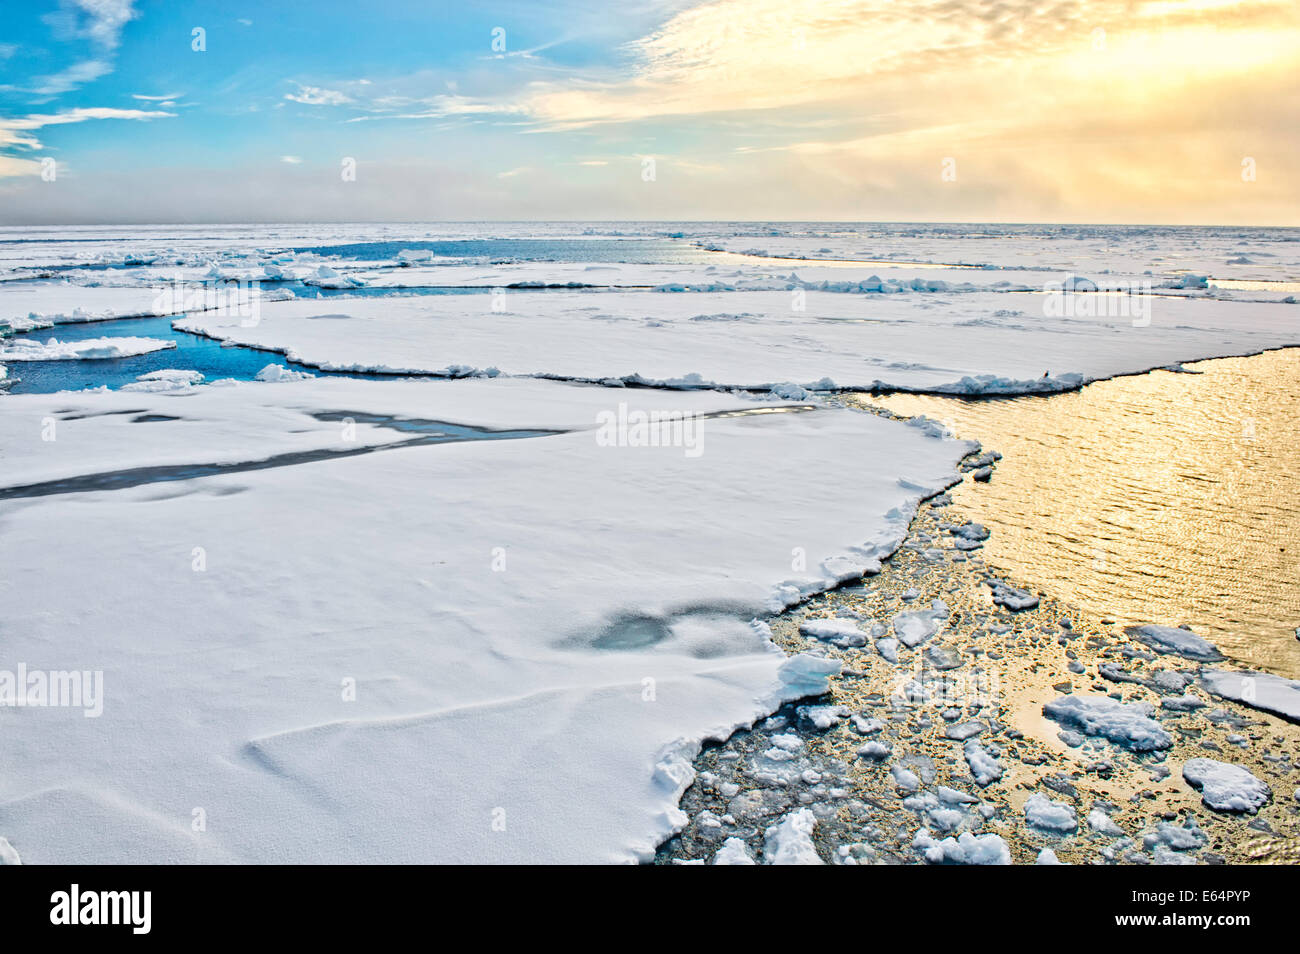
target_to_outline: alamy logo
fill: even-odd
[[[1152,286],[1150,282],[1118,282],[1103,291],[1089,280],[1070,276],[1063,281],[1050,281],[1044,285],[1043,316],[1051,318],[1130,318],[1134,327],[1147,327],[1151,320]]]
[[[97,718],[103,713],[103,671],[59,671],[29,670],[25,664],[19,664],[16,671],[0,670],[0,707],[43,707],[82,708],[84,717]]]
[[[702,418],[693,412],[629,410],[626,402],[620,402],[616,411],[602,411],[597,414],[597,445],[603,447],[682,447],[687,458],[695,458],[702,455]]]
[[[260,323],[261,285],[257,279],[206,283],[202,282],[187,282],[177,278],[169,284],[156,287],[152,307],[155,314],[164,315],[179,314],[200,311],[212,313],[219,317],[238,317],[243,327],[255,327]]]
[[[50,923],[54,925],[79,925],[100,926],[131,925],[134,934],[141,935],[151,933],[151,891],[82,891],[75,882],[68,891],[57,891],[51,895]]]

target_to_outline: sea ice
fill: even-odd
[[[1113,837],[1123,837],[1124,832],[1111,818],[1107,813],[1098,807],[1094,807],[1089,813],[1087,820],[1089,827],[1101,834]]]
[[[1061,697],[1043,706],[1043,714],[1063,725],[1074,728],[1089,736],[1099,736],[1133,751],[1147,751],[1169,748],[1173,739],[1149,715],[1152,707],[1141,703],[1124,704],[1105,696],[1082,696],[1070,695]]]
[[[1035,793],[1024,804],[1024,814],[1028,824],[1037,829],[1059,834],[1074,832],[1079,826],[1074,808],[1066,802],[1053,802],[1041,793]]]
[[[757,863],[745,842],[738,837],[728,837],[715,854],[713,860],[713,865],[756,865]]]
[[[913,839],[912,845],[921,851],[930,864],[1011,865],[1010,851],[1004,840],[995,834],[976,835],[967,831],[956,837],[950,836],[941,840],[935,840],[927,829],[922,828]]]
[[[1210,670],[1201,671],[1200,677],[1202,684],[1215,695],[1276,715],[1293,722],[1300,722],[1300,682],[1272,674],[1246,670],[1242,671]]]
[[[265,366],[255,376],[255,380],[262,382],[283,382],[305,380],[316,376],[308,372],[288,369],[281,365],[273,363]]]
[[[1254,813],[1270,799],[1271,793],[1269,787],[1247,770],[1239,766],[1206,758],[1194,758],[1183,765],[1183,777],[1192,787],[1201,791],[1203,800],[1207,806],[1218,811]]]
[[[816,819],[810,809],[802,808],[787,815],[777,824],[766,829],[763,853],[764,864],[781,865],[819,865],[824,863],[818,854],[812,839]]]
[[[30,339],[0,339],[0,361],[41,361],[66,360],[113,359],[145,354],[156,351],[176,348],[175,341],[137,337],[102,337],[75,341],[61,342],[54,338],[41,342]]]
[[[970,769],[971,775],[980,787],[984,787],[1001,778],[1003,771],[1002,765],[984,749],[976,739],[970,739],[964,745],[963,752]]]
[[[1185,629],[1154,624],[1144,624],[1125,628],[1126,632],[1161,653],[1172,653],[1200,662],[1220,662],[1224,657],[1211,642]]]
[[[56,642],[66,669],[104,664],[116,758],[104,759],[101,736],[57,719],[1,736],[0,832],[23,847],[24,862],[185,859],[194,855],[188,805],[229,821],[209,828],[201,847],[206,859],[319,861],[323,844],[348,844],[352,861],[643,861],[683,822],[675,806],[701,739],[726,736],[794,699],[822,694],[838,660],[778,652],[760,623],[775,590],[792,581],[800,594],[825,586],[824,560],[880,558],[898,544],[922,491],[899,486],[900,471],[929,488],[944,486],[964,448],[891,421],[845,409],[707,418],[707,453],[688,459],[675,447],[623,450],[596,442],[596,415],[627,394],[540,381],[382,382],[320,377],[266,387],[255,382],[179,395],[120,392],[7,396],[0,429],[6,456],[0,500],[7,542],[25,555],[6,564],[7,650],[16,658],[37,658]],[[476,439],[296,462],[301,453],[383,447],[409,439],[392,420],[535,433],[530,439]],[[831,440],[854,475],[852,522],[806,479],[806,460]],[[766,406],[742,395],[638,391],[634,406],[713,414]],[[69,824],[67,764],[81,765],[75,784],[112,794],[88,827]],[[258,464],[258,469],[151,485],[150,471],[227,462]],[[58,441],[31,441],[30,428],[47,416],[58,421]],[[100,598],[70,603],[64,589],[69,578]],[[98,491],[60,492],[96,473],[107,479]],[[809,553],[807,575],[790,575],[791,548]],[[122,472],[141,475],[139,487],[107,480]],[[719,496],[715,489],[740,480],[747,492]],[[691,527],[689,559],[682,558],[680,527]],[[381,773],[384,785],[356,784]]]
[[[938,630],[943,621],[949,617],[951,611],[942,600],[935,600],[931,608],[924,610],[902,613],[893,617],[892,621],[893,631],[898,640],[911,649],[932,637]]]

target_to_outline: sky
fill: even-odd
[[[146,0],[0,0],[0,224],[493,220],[797,220],[1300,225],[1300,2],[1296,0],[528,0],[521,2],[150,2]]]

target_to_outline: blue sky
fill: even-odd
[[[1292,0],[751,0],[473,3],[167,3],[138,0],[58,0],[9,6],[0,29],[0,223],[588,218],[718,218],[1231,222],[1298,225],[1297,114],[1300,101],[1300,6]],[[341,174],[347,159],[355,160],[355,179]]]

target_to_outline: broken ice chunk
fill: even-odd
[[[1254,813],[1271,798],[1271,789],[1243,767],[1206,758],[1197,758],[1189,761],[1183,766],[1183,777],[1192,787],[1201,791],[1204,804],[1217,811]]]
[[[1043,714],[1065,726],[1075,728],[1087,735],[1103,737],[1112,742],[1134,751],[1149,751],[1168,748],[1172,745],[1172,738],[1149,716],[1151,706],[1141,703],[1124,704],[1108,697],[1088,697],[1071,695],[1061,697],[1043,706]]]
[[[1159,652],[1179,655],[1199,662],[1217,662],[1224,658],[1217,648],[1207,640],[1185,629],[1154,624],[1144,624],[1125,628],[1127,633]]]

